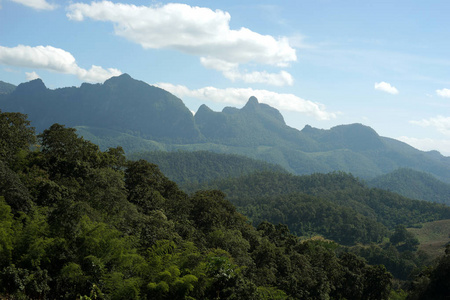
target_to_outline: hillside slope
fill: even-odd
[[[423,200],[450,205],[450,185],[439,180],[433,176],[427,173],[405,168],[403,168],[387,174],[379,176],[368,182],[369,185],[398,193],[409,198]]]
[[[0,94],[8,94],[12,92],[16,87],[15,85],[1,81],[0,82]]]
[[[205,151],[196,151],[192,152],[182,151],[173,152],[157,151],[152,152],[136,153],[129,156],[129,159],[134,160],[144,159],[151,163],[158,165],[161,170],[169,179],[174,181],[181,187],[188,185],[197,184],[220,179],[238,177],[258,171],[273,171],[282,173],[286,172],[282,167],[243,156],[231,154],[222,154]]]

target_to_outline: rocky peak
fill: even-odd
[[[40,78],[39,78],[28,82],[19,84],[13,93],[18,94],[32,94],[42,92],[47,90],[47,88],[43,82]]]

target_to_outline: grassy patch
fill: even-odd
[[[442,220],[426,223],[424,223],[422,228],[409,228],[408,231],[412,232],[418,239],[420,243],[419,249],[424,251],[431,256],[435,258],[436,257],[444,254],[445,245],[450,242],[450,220]]]

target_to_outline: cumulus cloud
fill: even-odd
[[[442,134],[450,136],[450,117],[438,116],[434,118],[424,119],[417,121],[409,121],[413,124],[415,124],[424,127],[433,127],[438,130]]]
[[[203,66],[210,69],[214,69],[222,72],[224,76],[232,81],[241,80],[247,83],[260,83],[273,85],[278,86],[292,85],[294,81],[292,75],[285,71],[281,71],[278,73],[269,73],[265,71],[256,71],[248,73],[249,72],[243,72],[239,70],[239,64],[235,63],[231,63],[220,59],[213,58],[209,58],[201,57],[200,61]]]
[[[157,86],[170,92],[181,98],[186,97],[196,98],[201,100],[227,104],[235,106],[243,106],[251,96],[257,97],[260,102],[268,104],[278,109],[298,112],[310,115],[320,120],[327,120],[336,118],[337,113],[327,112],[325,106],[322,104],[300,98],[292,94],[281,94],[266,90],[260,90],[248,88],[234,88],[220,89],[213,87],[208,87],[192,90],[182,85],[175,85],[168,83],[158,83]]]
[[[445,98],[450,98],[450,89],[444,88],[445,89],[437,90],[436,91],[437,95]]]
[[[235,80],[239,79],[249,82],[259,82],[280,85],[281,83],[290,84],[292,80],[287,72],[276,74],[257,72],[247,74],[239,72],[237,68],[239,64],[253,63],[284,67],[297,60],[296,51],[290,46],[287,37],[275,38],[269,35],[263,35],[246,28],[235,30],[230,28],[230,14],[220,10],[213,10],[203,7],[197,7],[176,3],[170,3],[165,5],[139,6],[102,1],[89,4],[81,3],[70,4],[67,15],[70,20],[81,21],[87,18],[114,23],[114,30],[116,34],[141,45],[145,49],[159,49],[163,48],[172,49],[191,55],[202,57],[202,64],[219,71],[223,72],[226,77]],[[212,66],[213,61],[220,65]]]
[[[436,150],[440,152],[442,154],[446,156],[450,156],[450,140],[442,139],[420,138],[416,138],[404,136],[402,136],[397,138],[397,139],[406,143],[414,147],[423,151],[429,151]]]
[[[374,88],[377,90],[383,91],[394,95],[399,93],[399,92],[396,88],[392,86],[388,83],[384,82],[378,82],[380,83],[375,83]]]
[[[30,7],[37,10],[53,10],[57,8],[57,5],[48,3],[46,0],[11,0],[11,1]]]
[[[40,78],[40,77],[37,73],[33,71],[34,72],[25,72],[27,81],[29,81]]]
[[[80,80],[91,82],[102,82],[111,77],[119,75],[122,73],[120,70],[112,68],[104,69],[102,67],[93,65],[89,70],[84,69],[78,66],[75,59],[72,54],[62,49],[49,46],[38,46],[34,47],[21,45],[11,48],[0,46],[0,64],[13,66],[42,69],[62,73],[76,75]]]

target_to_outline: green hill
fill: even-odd
[[[346,244],[377,242],[388,236],[386,231],[400,224],[410,227],[420,223],[444,219],[450,219],[450,207],[429,202],[409,199],[392,192],[367,187],[352,175],[344,173],[317,174],[298,176],[286,173],[268,172],[259,172],[235,178],[218,180],[208,183],[191,186],[190,189],[218,189],[224,192],[229,200],[235,205],[256,224],[265,220],[275,223],[287,224],[291,230],[301,237],[319,233],[327,238]]]
[[[261,161],[248,158],[248,157],[230,154],[222,154],[205,151],[196,151],[192,152],[182,151],[173,152],[156,151],[152,152],[136,153],[129,156],[129,159],[133,160],[144,159],[159,166],[162,172],[170,179],[174,181],[182,187],[186,185],[198,184],[223,178],[239,177],[243,175],[259,171],[267,171],[286,172],[282,167]]]
[[[410,169],[402,168],[390,173],[376,177],[368,182],[371,186],[395,192],[409,198],[422,200],[450,205],[450,185],[439,180],[435,177],[427,173],[417,171]]]

